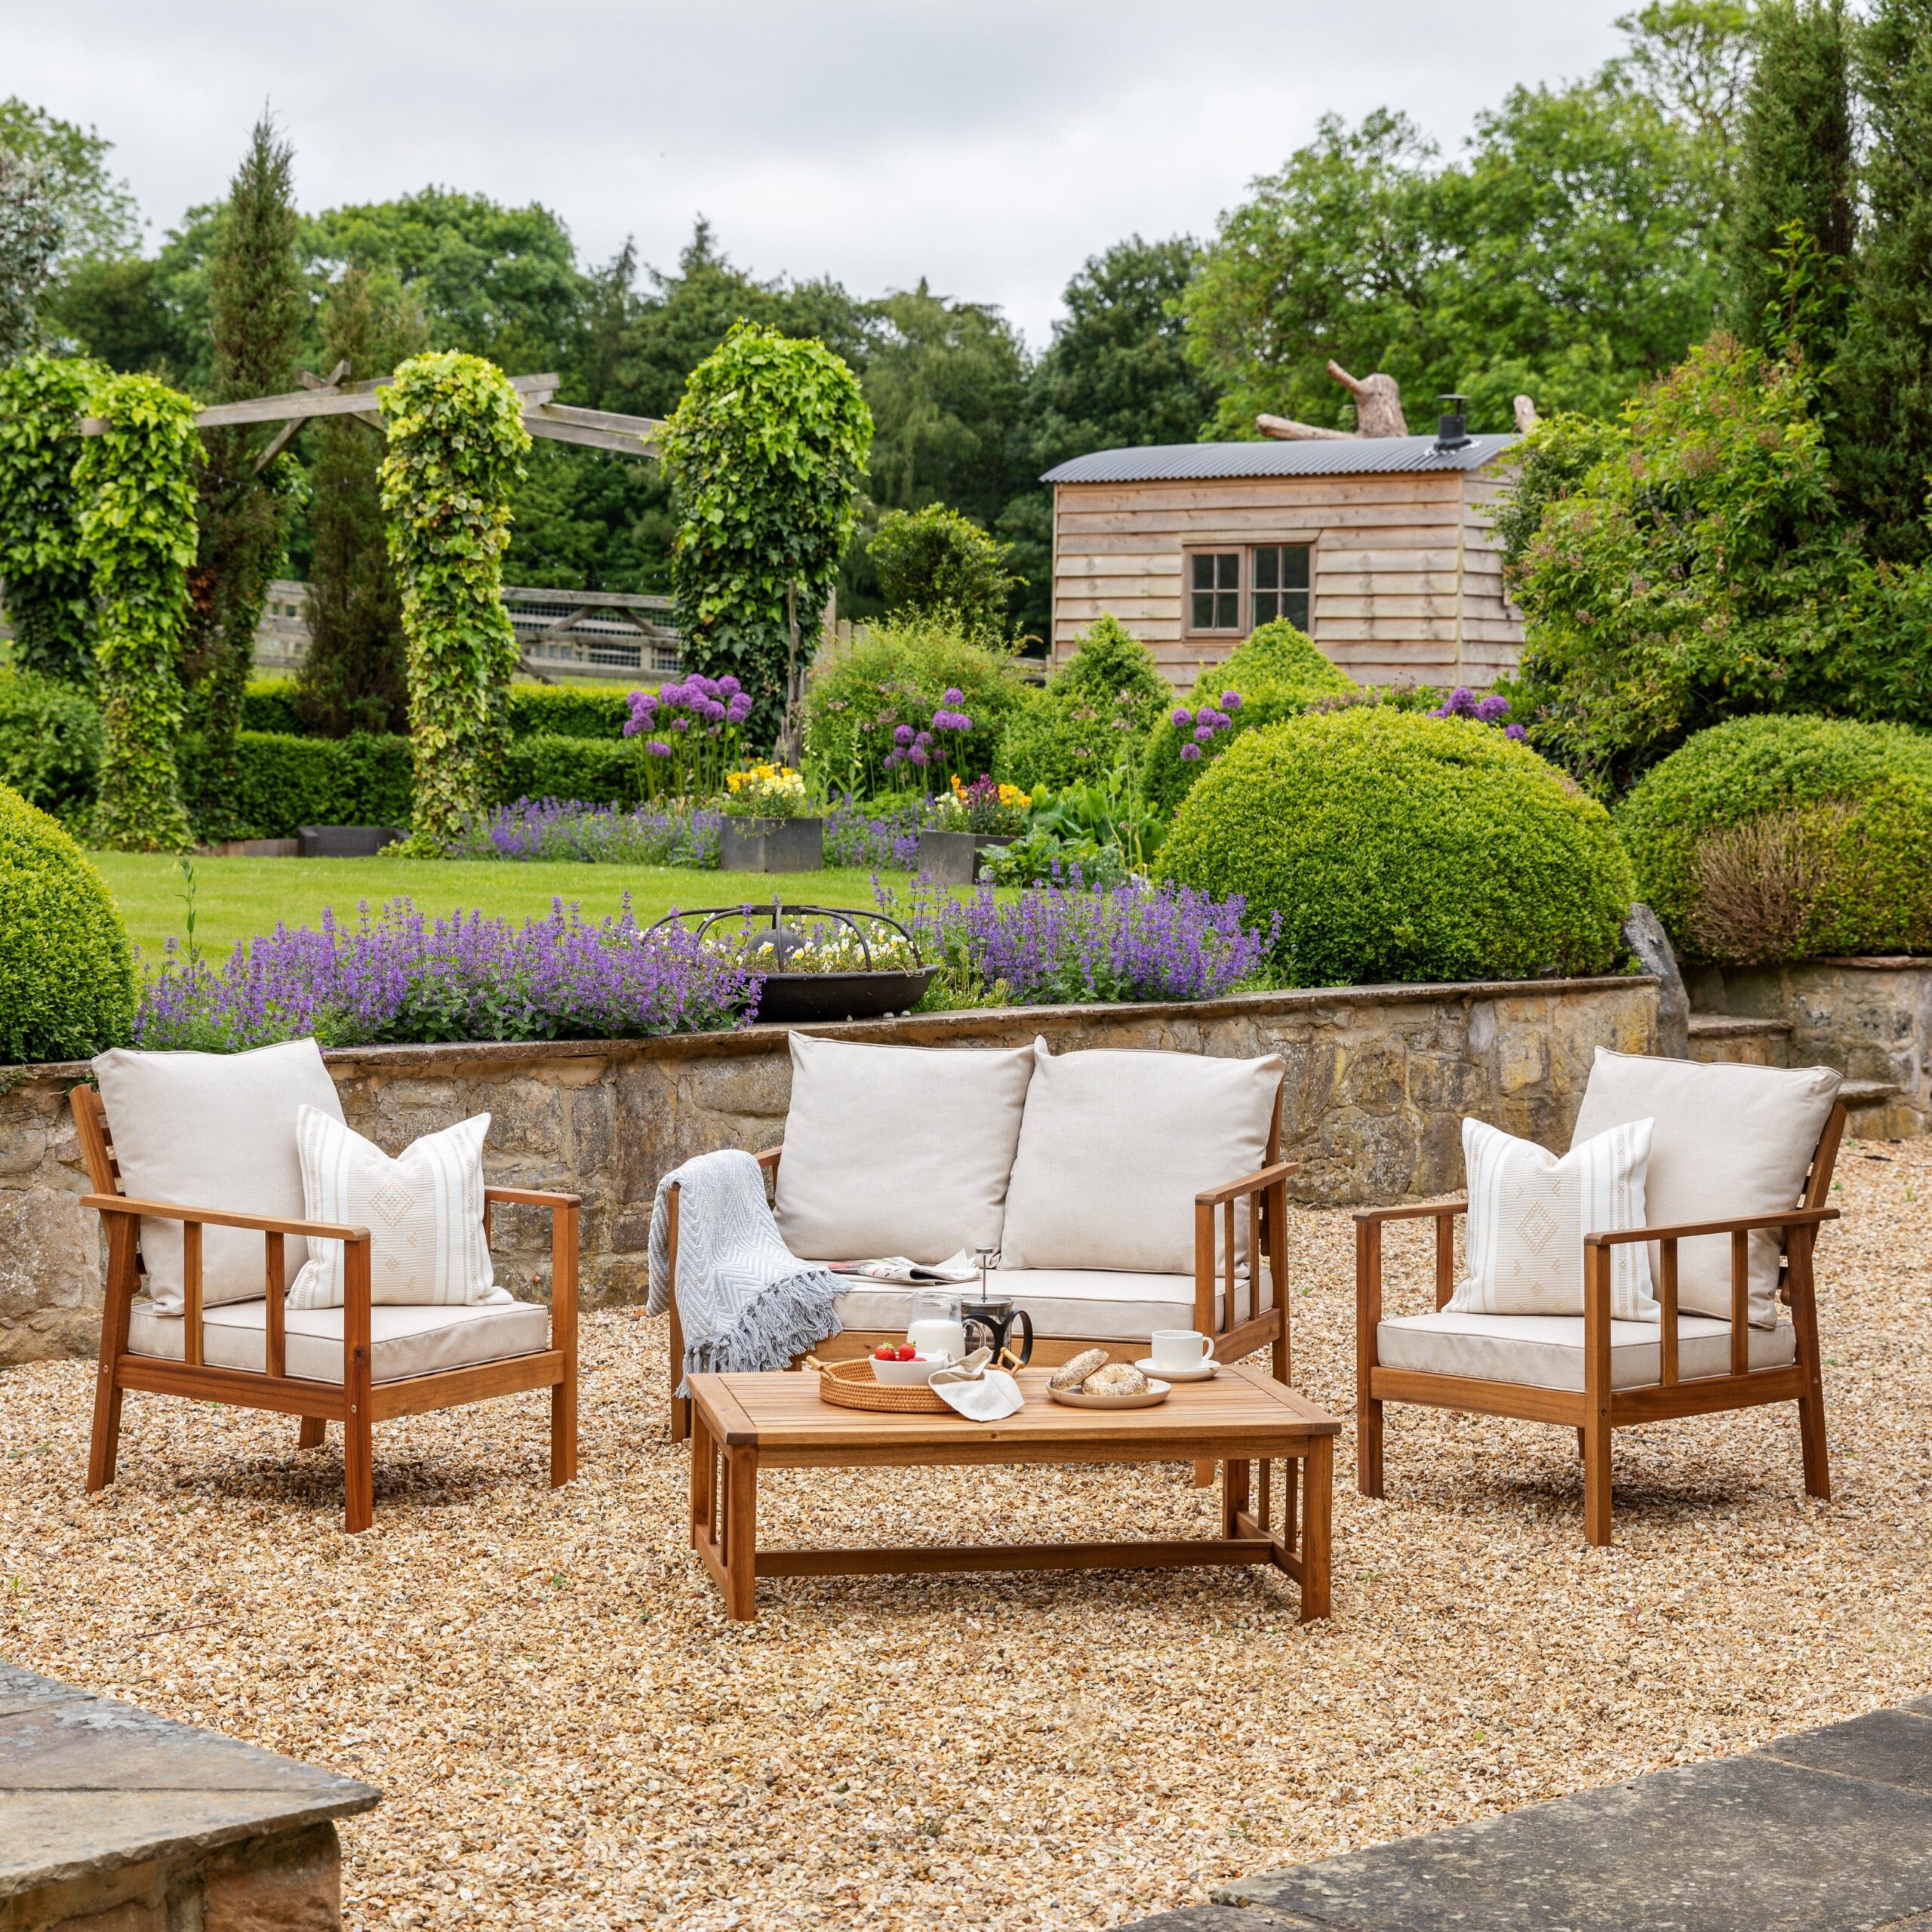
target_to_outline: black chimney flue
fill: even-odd
[[[1438,435],[1435,448],[1440,453],[1466,448],[1472,440],[1466,430],[1464,410],[1466,398],[1462,395],[1447,394],[1438,396],[1439,414]]]

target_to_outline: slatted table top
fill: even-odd
[[[1217,1445],[1256,1455],[1258,1439],[1275,1445],[1337,1435],[1341,1425],[1296,1391],[1259,1368],[1237,1364],[1206,1382],[1176,1384],[1165,1402],[1146,1408],[1102,1411],[1054,1402],[1046,1388],[1053,1370],[1044,1367],[1018,1372],[1026,1407],[999,1422],[980,1423],[953,1414],[909,1414],[848,1409],[823,1401],[813,1371],[693,1375],[689,1384],[694,1401],[705,1411],[711,1438],[721,1447],[755,1447],[760,1451],[820,1452],[832,1460],[846,1451],[870,1460],[946,1460],[1037,1449],[1043,1460],[1189,1458],[1214,1455]]]

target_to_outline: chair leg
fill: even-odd
[[[114,1480],[118,1459],[118,1437],[122,1407],[122,1391],[115,1381],[112,1364],[104,1359],[98,1372],[86,1490],[91,1494],[104,1487]]]
[[[352,1534],[369,1529],[373,1521],[373,1486],[372,1429],[366,1404],[344,1420],[345,1529]]]
[[[1383,1404],[1364,1394],[1358,1398],[1357,1441],[1358,1488],[1362,1496],[1379,1499],[1385,1495]]]
[[[300,1421],[297,1447],[301,1451],[311,1451],[324,1446],[326,1440],[326,1419],[317,1417],[303,1417]]]
[[[576,1478],[577,1463],[577,1410],[575,1362],[573,1358],[563,1380],[553,1386],[551,1399],[551,1482],[552,1487],[564,1486]]]
[[[1595,1416],[1583,1430],[1586,1540],[1592,1546],[1608,1546],[1612,1542],[1611,1428],[1607,1416]]]
[[[115,1374],[118,1357],[127,1349],[135,1272],[134,1238],[127,1217],[113,1214],[109,1220],[109,1251],[86,1490],[91,1494],[111,1483],[115,1474],[123,1395]]]
[[[1798,1400],[1806,1494],[1820,1500],[1830,1500],[1831,1493],[1828,1448],[1821,1389],[1814,1388]]]

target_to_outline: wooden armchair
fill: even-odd
[[[1612,1542],[1611,1437],[1616,1429],[1791,1400],[1798,1404],[1806,1492],[1823,1500],[1831,1494],[1812,1265],[1817,1228],[1838,1213],[1826,1205],[1847,1111],[1835,1104],[1814,1152],[1800,1204],[1786,1212],[1585,1235],[1581,1387],[1552,1386],[1552,1380],[1490,1379],[1383,1365],[1383,1228],[1392,1221],[1429,1219],[1435,1222],[1435,1308],[1445,1309],[1454,1291],[1454,1226],[1466,1201],[1367,1211],[1357,1213],[1358,1486],[1365,1497],[1384,1495],[1383,1410],[1387,1402],[1409,1403],[1574,1426],[1583,1465],[1586,1540],[1596,1546]],[[1638,1241],[1660,1248],[1659,1320],[1648,1349],[1656,1364],[1634,1377],[1612,1374],[1611,1251]],[[1678,1303],[1678,1243],[1714,1234],[1729,1236],[1730,1307],[1727,1337],[1702,1332],[1721,1324],[1700,1323],[1697,1341],[1700,1357],[1720,1342],[1721,1362],[1684,1376]],[[1749,1236],[1754,1229],[1777,1229],[1782,1237],[1777,1300],[1790,1309],[1793,1360],[1752,1365],[1754,1348],[1777,1355],[1749,1322]],[[1521,1328],[1526,1322],[1576,1328],[1574,1318],[1472,1318]],[[1522,1347],[1512,1333],[1494,1346],[1497,1361]]]
[[[94,1189],[82,1201],[102,1214],[109,1236],[108,1270],[87,1491],[103,1489],[115,1476],[122,1394],[129,1389],[299,1416],[298,1447],[320,1447],[330,1419],[344,1425],[345,1528],[360,1532],[373,1521],[372,1427],[376,1422],[545,1387],[550,1389],[552,1486],[568,1483],[576,1475],[579,1196],[494,1186],[486,1189],[483,1222],[488,1241],[492,1204],[517,1202],[549,1210],[552,1228],[552,1300],[549,1309],[513,1303],[515,1330],[500,1332],[494,1346],[509,1333],[536,1344],[424,1373],[388,1373],[411,1366],[411,1356],[484,1310],[371,1307],[370,1232],[365,1228],[129,1198],[123,1194],[105,1109],[97,1091],[83,1085],[69,1096]],[[143,1217],[182,1223],[185,1306],[180,1318],[180,1357],[131,1349],[131,1331],[143,1264],[138,1247]],[[265,1238],[262,1300],[204,1310],[201,1253],[204,1226],[260,1230]],[[283,1241],[292,1235],[344,1242],[344,1308],[303,1315],[285,1308]],[[260,1368],[211,1363],[205,1358],[214,1318],[230,1352],[254,1352],[255,1309],[261,1310]],[[290,1371],[291,1343],[302,1357],[306,1373]],[[340,1318],[340,1340],[324,1332]]]
[[[1277,1089],[1263,1168],[1195,1197],[1195,1265],[1191,1308],[1177,1303],[1171,1319],[1214,1337],[1216,1358],[1232,1363],[1265,1346],[1271,1347],[1272,1373],[1284,1384],[1291,1379],[1291,1324],[1287,1300],[1287,1180],[1299,1171],[1299,1164],[1280,1161],[1281,1097]],[[679,1191],[675,1183],[668,1191],[671,1433],[673,1441],[685,1440],[690,1431],[690,1404],[674,1393],[681,1377],[684,1346],[676,1297]],[[1037,1327],[1034,1361],[1054,1366],[1091,1347],[1121,1348],[1121,1337],[1048,1331]],[[823,1359],[840,1359],[868,1352],[881,1342],[903,1340],[903,1324],[897,1328],[851,1327],[815,1351]],[[988,1278],[993,1294],[1027,1306],[1026,1271],[997,1271]],[[1249,1254],[1257,1258],[1244,1278],[1237,1275],[1235,1234],[1238,1204],[1245,1202]],[[783,1154],[782,1143],[755,1156],[768,1179],[774,1179]],[[1266,1261],[1270,1305],[1260,1306],[1259,1261]],[[1216,1216],[1222,1217],[1221,1260],[1217,1278]],[[872,1286],[854,1279],[855,1289]]]

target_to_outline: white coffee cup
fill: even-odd
[[[1214,1359],[1214,1338],[1194,1331],[1155,1331],[1151,1339],[1152,1358],[1157,1370],[1184,1374],[1197,1370]]]

